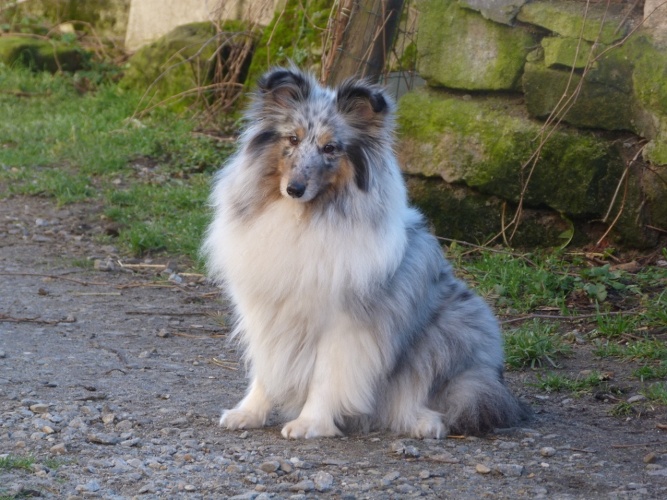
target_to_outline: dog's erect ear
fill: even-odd
[[[381,88],[373,85],[368,85],[356,80],[347,80],[341,84],[337,91],[337,104],[338,110],[349,118],[352,125],[361,128],[371,125],[382,126],[384,116],[390,111],[390,101]]]
[[[304,100],[309,96],[311,90],[311,86],[308,78],[302,73],[297,70],[290,70],[282,68],[276,68],[266,73],[259,79],[258,84],[259,89],[262,94],[271,98],[280,106],[285,107]]]

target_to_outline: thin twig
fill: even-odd
[[[84,286],[115,286],[109,283],[103,282],[91,282],[83,281],[58,275],[45,274],[35,273],[14,273],[0,272],[0,276],[29,276],[46,278],[51,279],[58,279],[75,283]]]

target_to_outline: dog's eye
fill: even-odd
[[[331,144],[326,144],[323,148],[323,152],[326,154],[331,154],[335,152],[336,150],[336,149],[335,145]]]
[[[297,146],[299,143],[300,142],[298,137],[293,135],[289,137],[289,141],[292,146]]]

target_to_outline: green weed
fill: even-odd
[[[637,369],[633,372],[633,376],[637,377],[642,381],[654,379],[663,379],[667,378],[667,361],[663,361],[656,365],[646,364]]]
[[[463,260],[450,248],[450,255],[470,276],[476,287],[483,295],[495,299],[495,306],[501,312],[528,312],[539,306],[557,307],[564,312],[567,294],[571,289],[573,277],[553,272],[555,266],[560,266],[558,254],[543,258],[531,256],[529,260],[502,253],[483,252],[477,259]]]
[[[603,380],[599,373],[593,371],[590,375],[583,377],[579,377],[573,378],[551,372],[544,374],[538,374],[536,383],[529,384],[545,392],[554,392],[569,391],[575,393],[579,393],[588,391],[602,384]]]
[[[533,369],[542,366],[545,362],[556,368],[555,356],[570,354],[571,350],[570,346],[564,342],[558,333],[556,324],[537,320],[524,323],[521,327],[505,333],[505,351],[507,364],[514,368],[523,368],[529,366]]]
[[[636,315],[629,314],[613,315],[602,313],[595,318],[596,328],[593,333],[606,338],[615,338],[630,334],[630,335],[634,335],[638,326],[642,319]]]
[[[617,417],[627,417],[635,414],[636,411],[632,404],[625,401],[621,401],[615,405],[610,411],[610,415]]]
[[[664,382],[652,383],[640,392],[650,401],[664,405],[667,405],[667,383]]]
[[[35,462],[35,459],[31,457],[20,457],[9,455],[5,457],[0,457],[0,470],[6,470],[19,469],[28,471],[32,471],[32,466]]]
[[[650,338],[646,338],[626,343],[627,344],[623,345],[607,342],[598,342],[593,352],[597,357],[615,357],[627,360],[667,360],[667,346],[665,342],[657,339]]]

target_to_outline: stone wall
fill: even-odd
[[[264,26],[269,24],[277,7],[283,0],[131,0],[128,25],[125,44],[127,50],[134,51],[141,47],[158,39],[178,26],[191,23],[209,21],[244,20]]]
[[[440,190],[440,197],[453,193],[460,199],[465,191],[476,200],[488,238],[508,224],[521,202],[521,223],[529,223],[531,211],[550,210],[557,225],[527,232],[538,239],[525,244],[555,244],[554,233],[565,225],[570,228],[563,238],[569,239],[574,231],[577,242],[595,241],[613,227],[601,244],[655,245],[667,231],[667,2],[647,0],[642,13],[634,1],[595,2],[557,0],[423,0],[416,2],[420,13],[417,44],[419,74],[427,81],[427,86],[404,95],[399,102],[400,157],[407,173],[426,178],[439,178],[457,189]],[[488,206],[503,206],[504,214],[498,210],[490,230]],[[466,214],[466,225],[477,240],[480,232],[473,229],[474,214]],[[442,225],[435,230],[445,235],[458,229]],[[427,212],[432,207],[415,197]],[[515,232],[511,224],[504,233]],[[471,202],[465,209],[474,210]]]

